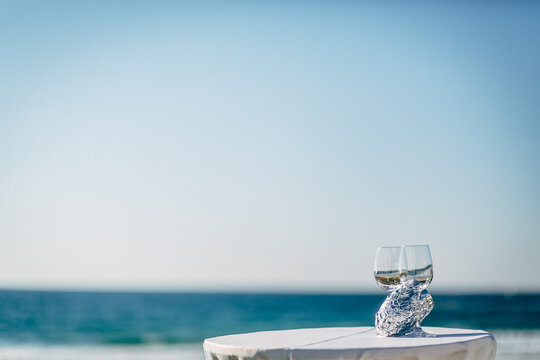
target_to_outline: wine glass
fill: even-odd
[[[424,290],[431,282],[433,278],[433,265],[429,245],[413,245],[409,246],[404,246],[401,253],[400,264],[405,270],[403,271],[401,281],[416,280],[417,282],[416,286],[419,292],[420,291]],[[424,332],[420,325],[420,320],[417,320],[415,329],[409,336],[422,337],[433,337],[434,335]],[[429,293],[426,298],[424,306],[433,306],[433,301]]]
[[[375,280],[380,288],[387,293],[391,292],[400,286],[400,280],[402,273],[402,269],[400,266],[400,255],[403,251],[401,246],[390,246],[386,247],[378,247],[375,254],[374,271]]]
[[[402,281],[405,281],[413,279],[419,282],[418,286],[423,290],[430,284],[433,278],[433,265],[429,245],[411,245],[403,247],[402,256],[400,263],[403,270]]]

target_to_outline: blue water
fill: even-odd
[[[0,358],[38,359],[42,358],[61,359],[58,351],[48,357],[43,357],[43,347],[57,349],[98,347],[114,351],[157,347],[162,351],[181,348],[185,358],[199,358],[199,346],[204,338],[233,333],[294,328],[340,326],[364,326],[373,324],[373,316],[384,299],[384,295],[243,294],[88,292],[0,291]],[[435,308],[423,325],[482,329],[489,330],[512,339],[514,346],[516,339],[531,338],[533,343],[522,344],[519,348],[530,347],[524,354],[537,352],[536,341],[540,339],[540,295],[435,295]],[[62,358],[84,358],[76,353]],[[33,355],[29,355],[28,350],[37,348]],[[146,358],[155,358],[150,354]]]

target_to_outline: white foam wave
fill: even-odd
[[[0,359],[3,360],[128,360],[204,360],[204,355],[202,349],[202,344],[184,344],[180,345],[160,345],[138,346],[91,346],[87,345],[83,346],[68,345],[64,346],[36,345],[4,345],[0,346]]]
[[[493,332],[497,341],[497,353],[496,360],[510,360],[533,359],[540,359],[540,330],[529,330],[519,331],[514,330],[510,331],[495,331]]]

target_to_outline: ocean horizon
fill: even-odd
[[[372,326],[374,314],[384,299],[384,293],[360,294],[329,294],[217,292],[85,291],[33,290],[0,290],[0,359],[143,359],[152,360],[170,359],[203,360],[202,343],[205,338],[235,333],[300,328],[352,326]],[[435,308],[422,325],[488,330],[494,333],[498,343],[497,359],[511,359],[540,358],[540,293],[516,294],[434,294]]]

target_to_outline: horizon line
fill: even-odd
[[[346,288],[309,288],[299,289],[296,287],[232,287],[142,287],[112,286],[9,286],[0,285],[0,292],[38,292],[93,293],[129,293],[184,294],[214,294],[247,295],[350,295],[379,295],[384,296],[385,294],[382,290],[361,288],[357,290]],[[506,296],[523,295],[540,295],[540,289],[528,288],[519,289],[487,288],[469,287],[466,286],[462,287],[450,287],[446,289],[442,289],[438,287],[429,291],[433,295],[502,295]]]

